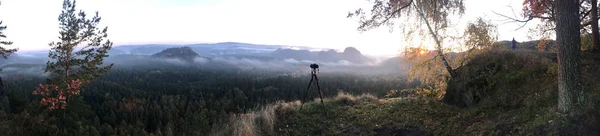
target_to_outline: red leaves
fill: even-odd
[[[52,90],[58,90],[58,86],[54,85],[43,85],[41,84],[37,86],[35,91],[32,93],[35,95],[48,95],[51,91]]]
[[[48,110],[62,109],[66,108],[66,98],[64,95],[63,91],[60,91],[58,86],[56,85],[49,84],[45,85],[40,84],[33,92],[34,95],[40,95],[43,97],[39,103],[43,106],[48,106]],[[52,94],[56,92],[58,93],[56,94]]]
[[[71,82],[67,84],[67,90],[70,94],[74,95],[78,95],[80,91],[79,89],[80,87],[83,83],[81,80],[77,79],[78,80],[71,80]]]
[[[49,111],[50,110],[61,109],[65,109],[67,104],[68,99],[70,96],[77,95],[80,93],[80,87],[83,83],[82,81],[78,79],[79,80],[72,80],[66,83],[66,88],[62,88],[57,85],[51,84],[42,85],[42,84],[38,85],[34,91],[33,92],[34,95],[40,95],[43,97],[39,103],[43,106],[48,106]]]
[[[549,14],[552,11],[548,10],[551,8],[552,1],[550,0],[524,0],[523,7],[523,16],[527,17],[536,18],[541,18],[543,19],[547,18],[542,16]]]

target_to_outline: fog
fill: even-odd
[[[343,60],[335,62],[324,62],[311,60],[281,59],[261,59],[226,56],[222,56],[210,58],[197,57],[192,60],[186,60],[175,58],[157,58],[146,55],[114,55],[105,58],[105,64],[114,64],[113,69],[138,69],[164,67],[210,67],[218,69],[258,70],[268,70],[288,72],[306,72],[310,71],[309,65],[313,63],[320,64],[320,72],[333,73],[365,74],[369,75],[382,74],[388,74],[392,73],[399,74],[406,73],[398,66],[401,64],[385,65],[381,63],[361,64],[355,64],[349,61]],[[37,55],[16,55],[9,58],[0,60],[0,76],[38,76],[45,77],[50,74],[44,73],[45,65],[48,60],[47,56]]]

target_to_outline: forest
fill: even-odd
[[[192,50],[209,46],[200,45],[192,47],[169,48],[153,55],[125,54],[139,48],[131,46],[117,52],[124,54],[111,56],[112,42],[108,36],[108,27],[99,25],[102,19],[97,11],[91,16],[76,7],[76,1],[64,0],[58,18],[59,38],[48,44],[50,48],[43,60],[45,64],[26,64],[20,61],[17,48],[0,47],[0,54],[3,58],[16,61],[0,61],[9,74],[2,73],[0,87],[0,135],[237,135],[432,135],[598,135],[600,91],[596,76],[600,70],[600,32],[598,28],[598,0],[523,0],[521,17],[495,13],[511,22],[525,25],[532,20],[540,21],[532,32],[538,40],[517,45],[516,41],[499,41],[499,27],[483,16],[469,22],[460,34],[450,33],[453,17],[460,17],[466,12],[463,0],[373,0],[370,11],[359,8],[348,13],[347,18],[358,19],[358,31],[363,32],[387,25],[400,27],[408,44],[396,57],[373,64],[354,47],[349,47],[341,53],[334,50],[315,52],[306,50],[280,49],[271,52],[233,48],[230,56],[220,57],[226,50],[212,50],[212,59]],[[314,89],[307,89],[310,77],[308,63],[315,63],[308,58],[325,57],[334,62],[324,64],[318,72],[320,88],[325,98],[320,98],[322,110],[317,110],[318,91]],[[2,32],[7,26],[0,26],[0,45],[13,45]],[[306,110],[300,110],[299,100],[307,100]],[[234,41],[222,44],[239,48]],[[284,58],[298,52],[305,54],[290,58]],[[158,49],[147,46],[147,51]],[[251,53],[263,52],[258,57]],[[34,72],[13,72],[29,70]],[[362,62],[358,66],[352,62]]]
[[[41,97],[32,95],[32,91],[39,84],[45,82],[44,78],[33,76],[20,76],[4,77],[4,84],[5,90],[9,97],[12,113],[1,112],[1,131],[11,135],[44,135],[48,134],[67,135],[89,134],[90,135],[206,135],[215,127],[228,121],[231,114],[244,113],[259,108],[263,105],[280,101],[291,101],[303,99],[310,77],[310,73],[293,75],[285,71],[276,71],[260,69],[244,70],[233,68],[217,68],[206,65],[198,67],[159,65],[141,65],[134,68],[116,67],[97,80],[87,85],[81,87],[83,91],[80,96],[71,100],[64,111],[49,111],[39,103]],[[398,73],[394,74],[366,76],[348,73],[322,73],[319,82],[325,97],[331,97],[341,91],[353,94],[369,93],[382,97],[391,90],[399,90],[415,87],[417,82],[409,84],[405,74]],[[318,94],[313,85],[307,96],[308,101],[314,99]]]

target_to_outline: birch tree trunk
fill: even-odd
[[[443,64],[444,65],[446,70],[449,72],[450,78],[454,77],[455,75],[454,71],[452,67],[448,61],[443,53],[441,42],[440,43],[439,38],[436,32],[432,28],[429,22],[425,16],[422,9],[418,6],[421,6],[421,3],[416,2],[414,2],[419,4],[417,5],[415,5],[418,13],[419,15],[424,21],[430,33],[436,44],[436,48],[438,53],[438,55],[441,59]]]

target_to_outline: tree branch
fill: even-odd
[[[409,3],[397,9],[390,14],[393,15],[394,15],[399,13],[402,9],[406,8],[412,4],[413,0],[410,0]],[[386,19],[385,19],[381,22],[379,23],[384,23],[388,21],[390,20],[388,19],[390,19],[394,16],[387,16]]]

